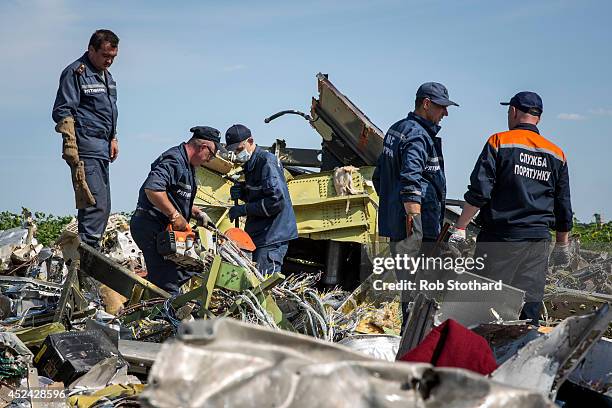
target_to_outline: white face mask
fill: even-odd
[[[248,152],[245,147],[245,149],[244,149],[236,155],[236,160],[242,163],[246,163],[250,158],[251,157],[251,153]]]

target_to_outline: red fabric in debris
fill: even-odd
[[[452,319],[448,319],[439,326],[432,329],[419,345],[405,354],[398,360],[409,362],[426,362],[438,367],[451,367],[467,369],[487,376],[498,367],[492,351],[487,341],[483,338]]]

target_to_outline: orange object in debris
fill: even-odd
[[[234,242],[240,249],[252,252],[256,249],[256,247],[251,238],[245,231],[239,228],[234,227],[230,228],[224,233],[226,237]]]
[[[169,224],[165,231],[160,232],[157,237],[157,250],[160,255],[165,256],[173,254],[183,254],[193,246],[196,236],[188,224],[185,231],[177,231],[173,230],[172,224]]]
[[[549,327],[541,326],[538,328],[538,332],[545,334],[551,333],[554,328],[555,327]]]

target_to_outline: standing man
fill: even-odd
[[[424,242],[434,242],[439,234],[444,217],[446,190],[446,185],[441,140],[437,135],[440,129],[439,122],[448,114],[447,107],[452,105],[460,106],[449,99],[448,91],[444,85],[434,82],[421,84],[417,91],[414,112],[409,113],[407,117],[393,124],[385,136],[383,150],[378,160],[373,177],[373,182],[379,198],[378,226],[379,236],[390,237],[390,251],[393,256],[402,255],[415,256],[424,251],[420,248]],[[409,298],[405,292],[402,296],[402,311],[405,322]],[[411,280],[407,271],[397,271],[396,276],[398,280]]]
[[[77,60],[64,69],[60,77],[59,85],[52,113],[52,117],[56,124],[55,130],[63,136],[63,152],[62,157],[70,167],[76,203],[79,235],[80,240],[96,248],[105,229],[110,212],[111,202],[109,178],[109,162],[115,162],[119,152],[118,143],[116,135],[117,111],[116,103],[117,97],[116,83],[108,70],[117,55],[119,39],[112,31],[100,29],[94,32],[89,41],[88,51]]]
[[[197,191],[197,187],[194,168],[210,160],[215,156],[219,146],[220,138],[218,130],[207,126],[199,126],[189,129],[194,134],[188,141],[172,148],[163,153],[153,162],[149,173],[139,192],[137,208],[130,222],[130,230],[134,240],[143,253],[148,273],[147,280],[174,295],[179,293],[180,286],[190,278],[191,274],[179,267],[173,262],[164,259],[157,251],[157,237],[170,223],[175,231],[186,231],[190,217],[196,218],[199,224],[205,226],[211,221],[207,214],[193,205]]]
[[[446,87],[440,83],[430,82],[422,85],[417,89],[414,112],[409,113],[407,117],[393,124],[384,138],[383,150],[378,160],[373,177],[374,186],[379,196],[379,210],[378,219],[379,235],[390,238],[390,246],[392,254],[408,254],[415,257],[423,242],[435,241],[439,235],[444,217],[446,186],[441,140],[437,135],[441,128],[439,124],[443,117],[448,115],[447,107],[452,105],[460,106],[450,100]]]
[[[245,183],[233,185],[230,191],[232,200],[241,199],[246,204],[236,205],[230,208],[229,217],[232,221],[243,216],[247,216],[245,229],[255,244],[254,260],[257,264],[260,272],[265,275],[280,272],[288,246],[288,241],[298,238],[296,221],[282,165],[275,155],[262,149],[256,145],[249,129],[245,126],[237,124],[230,127],[225,134],[227,150],[235,152],[237,160],[244,163]]]
[[[477,221],[482,227],[477,239],[476,257],[484,257],[485,267],[483,275],[526,291],[525,303],[521,315],[521,319],[531,319],[532,323],[538,325],[547,269],[551,227],[556,230],[556,242],[554,256],[561,263],[569,262],[568,234],[573,225],[568,170],[565,154],[561,149],[541,135],[537,125],[544,109],[540,96],[532,92],[518,92],[509,102],[500,104],[508,106],[508,131],[492,135],[485,145],[471,175],[468,190],[464,196],[466,203],[449,240],[451,244],[465,239],[465,229],[472,218],[480,210]]]

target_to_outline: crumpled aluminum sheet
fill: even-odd
[[[23,359],[27,364],[31,364],[33,358],[33,354],[17,336],[17,335],[11,332],[0,332],[0,348],[9,348],[13,350],[18,355],[23,358]]]
[[[354,351],[365,354],[375,359],[393,362],[394,361],[398,351],[401,338],[399,336],[389,335],[375,335],[365,334],[363,335],[355,335],[347,337],[339,341],[338,343]]]
[[[10,258],[15,249],[21,245],[25,244],[26,238],[28,234],[28,229],[19,227],[0,231],[0,270],[6,270],[10,265]]]
[[[612,319],[612,310],[609,304],[605,304],[595,312],[581,316],[574,316],[566,319],[549,333],[542,336],[530,342],[500,366],[492,374],[492,378],[499,381],[543,393],[554,399],[560,386],[603,334]]]
[[[189,407],[341,407],[361,408],[378,407],[390,408],[431,407],[441,408],[450,407],[517,408],[554,407],[551,401],[539,393],[506,386],[465,370],[450,368],[434,368],[429,364],[394,362],[375,360],[340,345],[284,331],[276,331],[230,319],[196,320],[180,326],[178,337],[164,343],[149,376],[149,385],[141,396],[142,406],[162,408]]]
[[[85,374],[77,379],[70,385],[69,389],[83,389],[92,392],[107,387],[108,385],[119,384],[127,385],[128,384],[142,384],[137,377],[127,374],[128,368],[127,364],[121,362],[117,356],[113,356],[105,359],[95,365]]]

